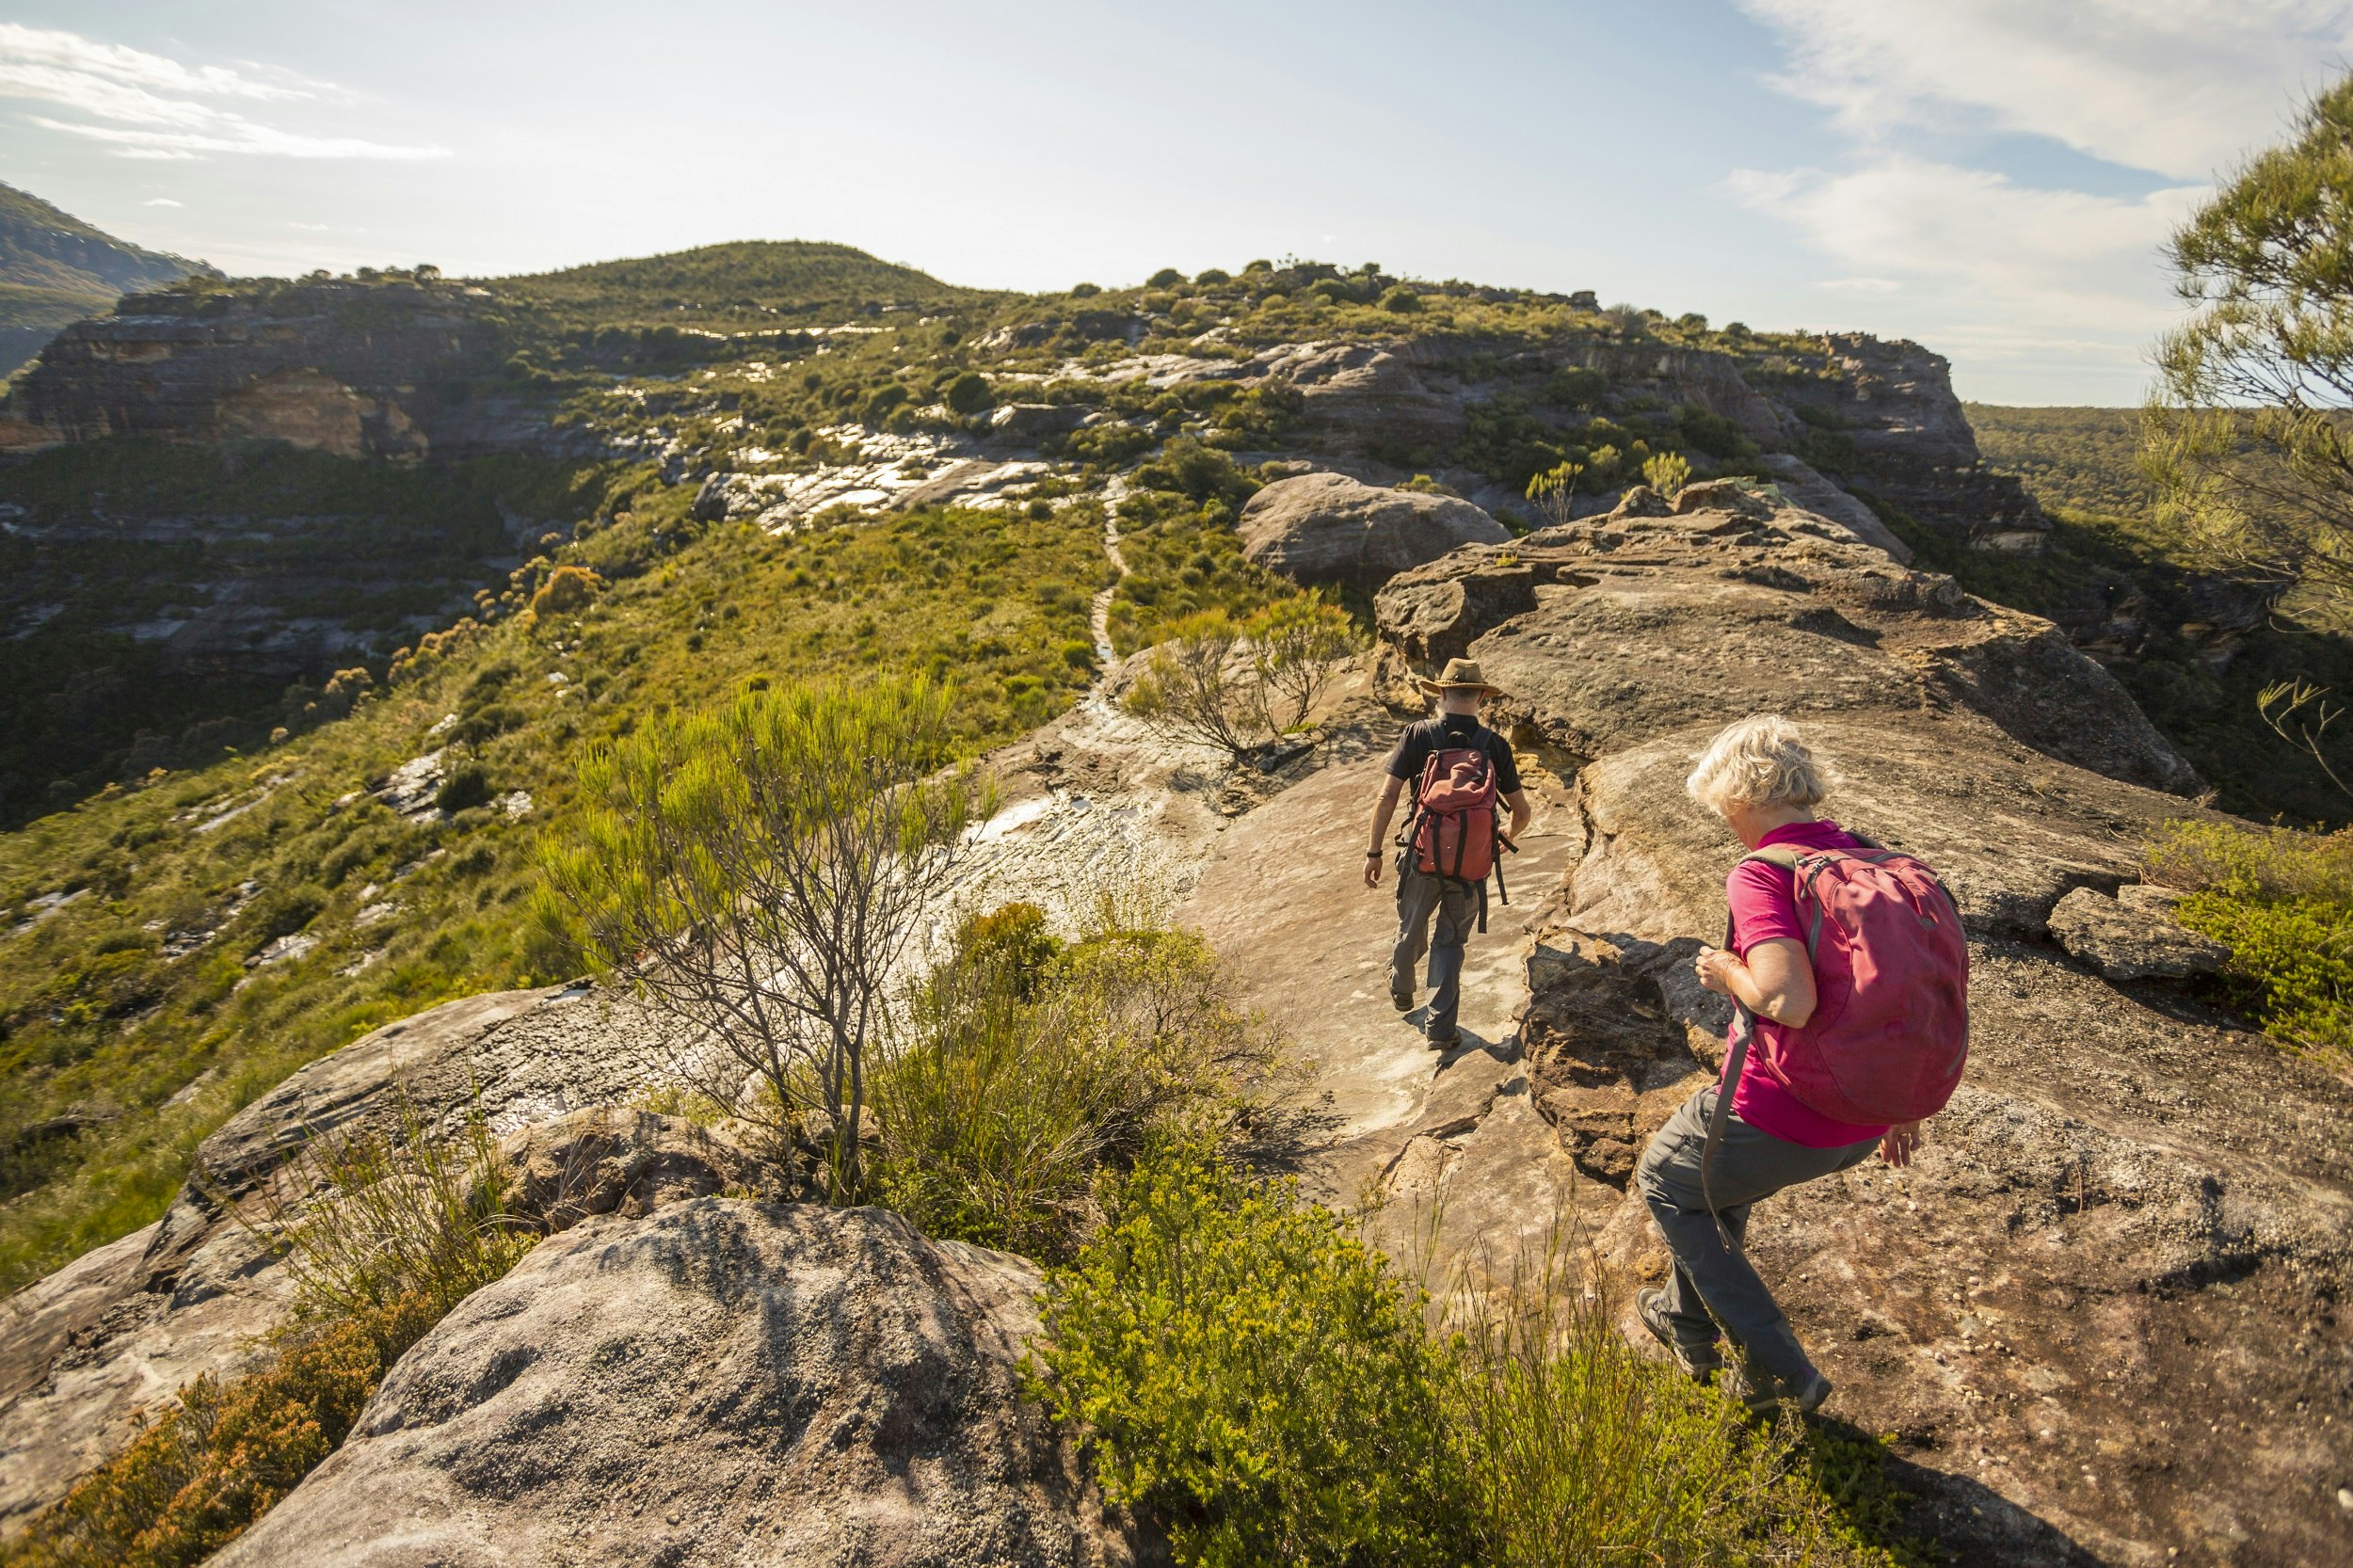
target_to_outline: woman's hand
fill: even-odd
[[[1891,1127],[1881,1141],[1879,1155],[1882,1161],[1891,1167],[1901,1168],[1909,1164],[1913,1154],[1924,1141],[1924,1123],[1911,1122]]]
[[[1694,971],[1701,984],[1709,991],[1728,996],[1733,996],[1728,975],[1740,967],[1740,960],[1730,952],[1711,947],[1703,947],[1694,961]]]

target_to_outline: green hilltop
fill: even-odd
[[[30,194],[0,184],[0,376],[9,375],[35,357],[52,335],[72,322],[105,312],[121,294],[168,285],[193,274],[212,271],[202,264],[124,242]]]
[[[598,263],[552,272],[486,280],[500,296],[540,308],[563,323],[602,326],[760,324],[777,316],[826,319],[887,310],[972,306],[995,297],[986,292],[950,285],[915,269],[888,263],[849,246],[808,241],[738,241],[655,256]]]

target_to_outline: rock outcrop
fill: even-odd
[[[1974,938],[1970,1077],[1911,1170],[1870,1165],[1763,1205],[1749,1243],[1838,1389],[1829,1413],[1896,1436],[1914,1528],[1961,1560],[2027,1563],[2332,1560],[2347,1528],[2334,1491],[2353,1470],[2344,1390],[2353,1374],[2353,1338],[2336,1304],[2353,1285],[2353,1088],[2159,983],[2213,958],[2138,882],[2141,848],[2168,820],[2196,815],[2193,776],[2109,679],[2043,623],[1972,599],[1787,512],[1747,506],[1659,518],[1623,515],[1529,535],[1505,552],[1477,546],[1393,581],[1377,600],[1388,689],[1434,658],[1467,652],[1506,688],[1502,718],[1524,749],[1576,774],[1577,852],[1521,946],[1529,984],[1513,1040],[1415,1072],[1407,1041],[1368,1076],[1405,1106],[1334,1146],[1333,1168],[1410,1198],[1455,1182],[1481,1230],[1437,1236],[1440,1257],[1542,1244],[1541,1185],[1583,1217],[1624,1278],[1656,1279],[1664,1260],[1639,1199],[1621,1195],[1644,1140],[1721,1060],[1726,1008],[1691,978],[1690,956],[1723,929],[1722,878],[1738,846],[1682,790],[1692,759],[1721,722],[1759,709],[1790,712],[1844,776],[1831,808],[1843,823],[1924,856],[1949,876]],[[1296,790],[1249,824],[1295,844],[1362,830],[1353,811],[1319,824],[1284,818]],[[1291,957],[1269,944],[1236,953],[1276,984],[1298,984]],[[1505,1179],[1520,1183],[1507,1215],[1467,1196]],[[1379,952],[1378,909],[1360,940],[1369,975]],[[1523,1151],[1496,1168],[1471,1161],[1486,1145]]]
[[[161,1221],[105,1246],[13,1297],[0,1333],[0,1528],[54,1500],[72,1479],[120,1447],[135,1409],[159,1401],[200,1373],[230,1374],[253,1361],[256,1338],[283,1320],[292,1283],[253,1224],[266,1222],[266,1208],[249,1200],[312,1134],[397,1129],[399,1100],[429,1125],[451,1128],[477,1110],[502,1136],[529,1196],[540,1196],[552,1228],[590,1211],[643,1212],[667,1198],[719,1191],[743,1173],[743,1157],[718,1139],[658,1117],[644,1127],[633,1112],[609,1110],[670,1079],[674,1049],[663,1030],[641,1010],[578,986],[465,998],[379,1029],[300,1070],[233,1117],[200,1146],[192,1174]]]
[[[2127,885],[2111,897],[2088,887],[2072,891],[2054,907],[2048,923],[2053,937],[2070,953],[2113,982],[2155,979],[2181,980],[2220,972],[2230,953],[2224,944],[2183,927],[2172,911],[2180,897],[2161,888]]]
[[[1773,452],[1763,456],[1761,464],[1788,500],[1801,509],[1835,521],[1852,533],[1860,540],[1882,550],[1901,565],[1911,565],[1914,554],[1871,508],[1792,454]]]
[[[488,291],[442,281],[307,280],[222,293],[165,292],[124,296],[112,315],[76,323],[53,340],[9,396],[5,415],[13,447],[128,434],[202,441],[275,440],[340,456],[410,458],[508,450],[584,456],[594,445],[551,424],[546,408],[488,382],[505,353],[505,334]]]
[[[925,1238],[888,1212],[762,1205],[713,1198],[667,1208],[648,1219],[597,1218],[542,1244],[508,1275],[465,1301],[392,1369],[347,1442],[257,1526],[212,1560],[221,1568],[356,1568],[522,1561],[622,1565],[717,1560],[751,1565],[1112,1565],[1139,1560],[1138,1538],[1092,1494],[1072,1444],[1020,1392],[1019,1360],[1036,1327],[1037,1270],[1019,1258]]]
[[[1428,563],[1466,543],[1502,544],[1511,538],[1509,531],[1479,507],[1454,497],[1373,487],[1337,473],[1317,472],[1278,480],[1251,496],[1239,522],[1245,559],[1305,584],[1351,585],[1369,593],[1399,572]]]

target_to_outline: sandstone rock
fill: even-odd
[[[1868,506],[1792,454],[1768,454],[1759,460],[1784,494],[1799,508],[1825,517],[1848,529],[1862,542],[1882,550],[1900,564],[1911,565],[1914,554]]]
[[[1718,512],[1756,519],[1769,519],[1775,507],[1753,491],[1732,480],[1709,480],[1689,484],[1673,496],[1667,515],[1679,516]]]
[[[921,1238],[894,1214],[709,1199],[665,1208],[647,1220],[599,1217],[542,1244],[507,1277],[471,1297],[392,1368],[344,1446],[247,1534],[212,1560],[221,1568],[560,1561],[586,1565],[726,1560],[738,1564],[1120,1564],[1137,1560],[1138,1540],[1093,1496],[1074,1449],[1020,1393],[1016,1363],[1036,1328],[1037,1270],[1020,1258]]]
[[[1280,480],[1262,488],[1245,504],[1240,524],[1245,558],[1307,584],[1350,584],[1371,593],[1396,573],[1431,561],[1464,544],[1507,542],[1510,532],[1481,509],[1456,498],[1370,487],[1341,474],[1325,472]]]
[[[2179,979],[2219,973],[2230,954],[2224,944],[2183,927],[2169,909],[2153,900],[2137,899],[2130,904],[2088,888],[2072,891],[2055,906],[2048,921],[2051,934],[2066,951],[2110,980]]]
[[[271,439],[349,456],[458,456],[487,451],[531,451],[552,456],[590,456],[596,440],[583,430],[556,430],[542,408],[508,394],[475,393],[466,380],[494,368],[506,351],[493,296],[456,283],[301,280],[263,293],[130,295],[110,314],[75,324],[57,335],[9,397],[9,414],[26,424],[75,441],[109,435],[144,435],[182,440]]]
[[[1743,511],[1704,510],[1660,519],[1621,515],[1542,530],[1514,543],[1513,555],[1536,574],[1536,607],[1478,632],[1470,599],[1444,626],[1449,643],[1464,641],[1510,696],[1504,711],[1566,759],[1588,760],[1645,737],[1755,712],[1903,715],[1902,725],[1983,721],[2051,758],[2132,782],[2186,793],[2199,787],[2195,773],[2153,728],[2111,675],[2072,647],[2051,623],[1971,600],[1945,577],[1903,569],[1877,550],[1815,534],[1811,514],[1766,509],[1752,496]],[[1409,647],[1429,644],[1441,611],[1439,584],[1493,569],[1493,555],[1466,550],[1422,568],[1375,602],[1389,694],[1419,668]]]
[[[696,520],[713,522],[725,520],[729,514],[729,473],[712,472],[703,479],[691,504],[691,515]]]
[[[994,410],[988,420],[991,434],[1012,440],[1033,441],[1079,429],[1095,408],[1089,404],[1004,404]]]
[[[159,1223],[98,1250],[11,1298],[0,1320],[0,1525],[53,1502],[72,1478],[121,1446],[136,1407],[155,1402],[199,1373],[231,1374],[252,1361],[258,1337],[279,1323],[291,1303],[291,1283],[276,1259],[228,1207],[251,1192],[312,1133],[392,1126],[395,1087],[429,1124],[453,1128],[476,1106],[502,1136],[561,1120],[577,1108],[609,1106],[669,1080],[676,1057],[662,1025],[638,1009],[579,986],[490,994],[460,1000],[382,1028],[304,1067],[232,1118],[200,1146],[190,1177]],[[573,1206],[643,1208],[684,1192],[739,1184],[745,1157],[655,1117],[641,1139],[634,1112],[606,1111],[510,1144],[527,1178],[569,1164],[583,1179]]]
[[[1721,1059],[1728,1009],[1691,975],[1690,955],[1723,931],[1722,882],[1739,846],[1682,788],[1691,760],[1721,723],[1763,708],[1792,712],[1844,776],[1829,807],[1838,820],[1923,856],[1946,875],[1973,937],[1973,1054],[1968,1079],[1910,1172],[1870,1165],[1762,1205],[1749,1244],[1838,1390],[1828,1414],[1896,1434],[1900,1482],[1918,1498],[1904,1528],[1938,1538],[1952,1560],[2058,1564],[2160,1561],[2170,1544],[2217,1560],[2326,1560],[2341,1526],[2325,1482],[2353,1464],[2335,1382],[2353,1370],[2353,1340],[2329,1303],[2353,1284],[2353,1087],[2179,998],[2141,1000],[2050,951],[2049,938],[2131,926],[2147,942],[2170,895],[2137,885],[2142,848],[2166,821],[2188,815],[2186,770],[2115,686],[2042,622],[1969,599],[1944,578],[1906,570],[1801,513],[1739,508],[1581,521],[1514,541],[1513,579],[1497,580],[1495,552],[1472,547],[1400,577],[1376,600],[1383,670],[1393,693],[1433,646],[1465,647],[1509,693],[1499,715],[1522,748],[1577,774],[1579,854],[1522,950],[1529,990],[1503,1066],[1470,1110],[1432,1127],[1402,1117],[1367,1127],[1358,1143],[1388,1149],[1393,1193],[1457,1182],[1488,1121],[1521,1103],[1540,1113],[1581,1177],[1567,1207],[1594,1225],[1621,1280],[1656,1280],[1665,1266],[1639,1197],[1615,1198],[1649,1133]],[[1312,968],[1272,952],[1256,960],[1289,977],[1292,1011],[1318,1014],[1379,983],[1377,933],[1337,995],[1297,994]],[[1329,1084],[1339,1098],[1407,1091],[1394,1066]],[[1530,1226],[1487,1217],[1500,1246],[1530,1244]],[[1433,1107],[1455,1066],[1443,1066],[1421,1093]],[[1349,1172],[1373,1164],[1355,1144],[1339,1145]],[[1522,1180],[1550,1167],[1523,1151]]]
[[[615,1213],[638,1219],[667,1204],[720,1194],[744,1195],[760,1190],[766,1177],[758,1159],[728,1133],[697,1127],[680,1117],[602,1105],[580,1111],[513,1133],[501,1144],[500,1157],[514,1182],[510,1203],[520,1215],[538,1222],[550,1234],[564,1230],[591,1216]]]
[[[1377,449],[1442,453],[1451,450],[1468,433],[1469,423],[1459,397],[1432,389],[1405,356],[1385,348],[1358,344],[1308,345],[1309,352],[1289,359],[1282,377],[1299,392],[1305,421],[1321,437],[1348,450],[1364,453]]]

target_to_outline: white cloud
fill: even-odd
[[[168,198],[155,198],[147,200],[143,204],[147,206],[155,207],[180,208],[185,205],[179,200]]]
[[[257,121],[216,101],[278,102],[319,99],[328,86],[273,72],[239,72],[217,66],[189,67],[159,55],[101,42],[69,32],[0,23],[0,96],[57,105],[80,118],[28,117],[40,128],[97,141],[127,158],[188,159],[216,153],[308,158],[415,159],[448,156],[446,148],[391,145],[357,137],[310,136]]]
[[[2143,377],[2145,347],[2173,316],[2157,248],[2207,190],[2185,184],[2135,200],[2026,188],[1997,173],[1892,153],[1846,171],[1737,171],[1727,183],[1736,200],[1789,224],[1805,243],[1849,270],[1817,284],[1838,294],[1885,301],[1869,307],[1875,329],[1917,337],[1950,356],[1970,374],[2015,372],[2007,395],[2036,401],[2027,373],[2101,377],[2109,396],[2129,400]]]
[[[1788,55],[1772,86],[1827,109],[1852,147],[1845,168],[1737,171],[1727,184],[1736,200],[1785,222],[1832,269],[1817,287],[1858,301],[1876,294],[1874,327],[1920,338],[1952,356],[1965,379],[2009,375],[2005,395],[2034,402],[2034,377],[2097,378],[2125,398],[2146,376],[2146,346],[2176,315],[2160,250],[2166,237],[2249,151],[2281,140],[2304,97],[2331,82],[2353,54],[2352,0],[1734,0],[1782,36]],[[2169,183],[2141,197],[2029,186],[1995,168],[1967,166],[1986,132],[2042,136],[2091,158],[2155,173]]]
[[[2305,96],[2329,83],[2353,56],[2353,6],[2339,0],[1735,0],[1736,5],[1784,35],[1791,58],[1773,85],[1833,110],[1840,125],[1869,138],[1904,127],[1937,129],[1975,126],[2049,136],[2090,156],[2185,179],[2205,179],[2234,163],[2248,149],[2276,139]]]

